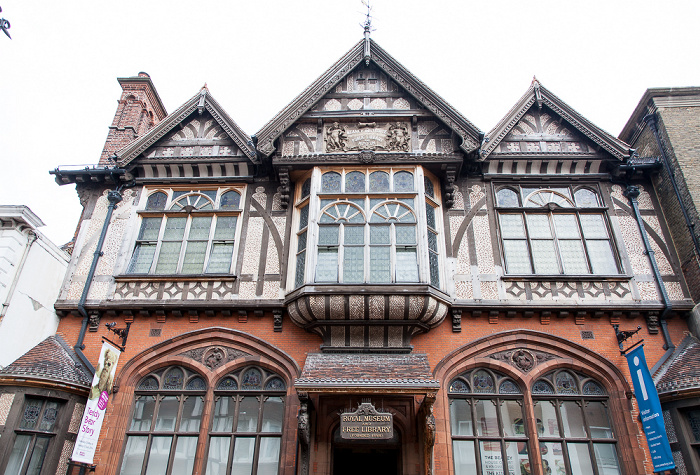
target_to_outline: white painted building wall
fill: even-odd
[[[55,334],[58,321],[54,308],[68,264],[70,256],[59,248],[36,229],[45,224],[26,206],[0,206],[0,368],[9,364],[47,337]]]

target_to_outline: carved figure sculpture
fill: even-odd
[[[387,130],[388,148],[389,150],[404,151],[409,151],[410,136],[407,129],[403,127],[398,123],[390,124],[388,131]]]
[[[338,122],[334,122],[331,126],[327,128],[326,136],[327,144],[327,151],[345,151],[346,146],[345,142],[347,139],[346,131],[344,127],[338,124]]]

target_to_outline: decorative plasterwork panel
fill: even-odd
[[[229,300],[234,298],[235,282],[231,281],[174,281],[170,282],[150,281],[117,281],[113,300],[147,300],[151,301],[164,300]]]

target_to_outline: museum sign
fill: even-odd
[[[361,403],[355,412],[346,412],[341,414],[340,418],[341,438],[346,439],[391,439],[393,436],[393,414],[390,413],[378,412],[371,403]]]

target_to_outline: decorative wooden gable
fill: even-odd
[[[226,177],[248,177],[252,175],[255,152],[250,139],[226,114],[205,89],[200,92],[143,137],[117,152],[119,166],[133,168],[135,177],[140,180],[205,179],[218,179]]]
[[[387,160],[392,153],[396,159],[407,154],[423,154],[425,160],[440,159],[439,155],[456,157],[458,151],[473,152],[479,147],[481,132],[371,40],[360,42],[279,114],[258,132],[259,150],[267,157],[276,151],[275,163],[303,160],[314,161],[314,155],[325,154],[324,160],[350,160],[364,153],[365,160]],[[353,157],[342,157],[349,153]]]
[[[480,154],[482,160],[488,159],[487,171],[497,173],[588,173],[602,171],[603,162],[611,160],[617,162],[624,160],[629,156],[629,148],[624,143],[592,124],[539,84],[538,80],[533,80],[532,86],[511,111],[485,138]]]

